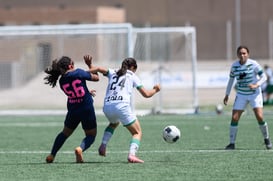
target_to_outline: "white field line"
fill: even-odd
[[[13,116],[28,115],[34,115],[32,116],[37,115],[65,115],[67,111],[65,110],[30,110],[26,109],[28,110],[0,110],[0,115],[5,115],[5,116],[9,115]]]
[[[8,121],[1,121],[1,118],[0,120],[0,127],[58,127],[63,126],[64,122],[62,121],[48,121],[50,122],[42,121],[29,121],[31,122],[23,121],[19,121],[17,120],[13,122],[12,120],[7,122]],[[100,126],[104,126],[108,125],[108,121],[105,121],[97,120],[97,125]],[[146,121],[145,124],[146,125],[161,125],[164,123],[160,122],[150,122]],[[209,129],[206,125],[204,126],[202,122],[200,122],[200,126],[203,126],[208,132],[210,128]],[[183,125],[187,125],[191,123],[187,122],[181,122],[178,124]],[[242,124],[254,124],[256,123],[250,122],[245,122]],[[218,124],[224,124],[226,123],[222,122]],[[167,124],[166,122],[165,124]],[[141,118],[140,119],[141,121]]]
[[[0,120],[0,127],[58,127],[63,126],[64,123],[62,121],[60,122],[1,122]],[[109,124],[106,122],[99,122],[98,120],[97,125],[99,126],[103,125],[104,126]]]
[[[160,154],[165,153],[225,153],[223,152],[229,153],[233,152],[252,153],[259,153],[273,152],[273,150],[231,150],[233,151],[229,150],[153,150],[149,151],[137,151],[140,153],[152,154],[156,153]],[[44,151],[40,150],[42,151],[0,151],[0,154],[47,154],[50,152],[48,151]],[[108,151],[109,154],[121,154],[128,153],[128,149],[127,151]],[[58,153],[67,154],[74,154],[74,151],[61,151]],[[90,153],[95,154],[98,152],[88,151],[85,153]],[[273,153],[269,153],[271,154]]]
[[[0,116],[37,116],[42,115],[40,116],[47,115],[51,115],[49,116],[57,115],[61,115],[65,116],[67,112],[67,110],[49,110],[51,109],[45,110],[36,110],[25,109],[21,110],[0,110]],[[152,112],[150,111],[152,110],[136,110],[136,114],[140,116],[146,115]],[[102,109],[96,109],[96,115],[104,115]]]
[[[27,124],[27,122],[23,122],[9,123],[1,123],[0,121],[0,127],[51,127],[62,126],[63,124],[63,122],[36,122],[32,123],[28,122]]]

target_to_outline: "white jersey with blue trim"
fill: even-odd
[[[258,82],[260,77],[263,73],[263,70],[261,66],[255,60],[251,59],[247,59],[246,63],[244,64],[240,64],[240,61],[236,61],[232,64],[230,74],[230,78],[232,79],[236,78],[237,83],[236,84],[237,93],[241,94],[248,95],[255,93],[256,93],[256,91],[262,92],[261,91],[260,85],[257,89],[252,89],[247,85],[252,84],[254,84]]]
[[[109,69],[107,75],[106,75],[108,78],[108,84],[106,92],[106,94],[104,102],[105,104],[114,103],[120,103],[118,102],[126,103],[130,103],[132,94],[133,88],[140,88],[142,85],[141,81],[135,73],[129,70],[127,70],[126,74],[123,75],[119,77],[116,73],[118,71],[111,69]]]

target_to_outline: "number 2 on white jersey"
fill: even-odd
[[[110,88],[110,90],[116,90],[117,86],[121,87],[119,88],[122,89],[124,87],[125,81],[127,79],[123,78],[119,81],[120,77],[118,76],[113,76],[112,81]]]

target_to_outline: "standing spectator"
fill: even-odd
[[[74,67],[74,63],[69,57],[63,56],[58,60],[54,60],[51,66],[44,71],[48,74],[44,79],[46,80],[45,84],[49,84],[51,87],[55,87],[59,78],[59,84],[61,89],[68,96],[67,103],[67,107],[68,111],[64,123],[64,128],[56,137],[50,153],[46,158],[46,163],[52,163],[55,158],[57,153],[62,146],[66,140],[74,131],[80,123],[85,133],[85,137],[79,146],[75,148],[76,162],[81,164],[83,161],[83,157],[82,152],[89,148],[94,141],[97,133],[97,128],[96,117],[93,105],[93,100],[92,96],[87,87],[86,81],[98,81],[99,79],[98,74],[93,74],[89,71],[91,70],[85,71],[79,68],[75,69]],[[86,63],[91,68],[91,60],[86,61]]]
[[[240,118],[248,103],[249,103],[252,108],[258,122],[261,131],[264,138],[264,142],[267,149],[271,149],[272,145],[269,136],[268,125],[266,121],[264,121],[263,116],[263,98],[261,89],[261,85],[266,81],[266,76],[262,68],[258,63],[258,62],[254,60],[249,58],[249,49],[245,46],[239,46],[237,49],[237,55],[239,59],[232,64],[230,72],[229,79],[226,90],[226,94],[223,101],[226,106],[227,104],[232,87],[233,83],[236,78],[237,84],[236,98],[233,105],[232,116],[230,126],[230,144],[226,146],[226,150],[231,150],[235,149],[235,142],[238,129],[238,123]]]

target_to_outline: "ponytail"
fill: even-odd
[[[121,68],[117,71],[117,75],[120,76],[124,75],[127,71],[129,69],[132,67],[136,68],[135,69],[137,68],[137,64],[135,59],[133,58],[127,58],[123,60]]]
[[[48,74],[44,79],[45,80],[45,84],[49,84],[52,88],[55,87],[57,82],[60,75],[64,75],[69,68],[69,66],[71,63],[72,62],[70,58],[65,56],[64,56],[57,60],[58,59],[53,60],[51,66],[50,66],[43,71]]]

